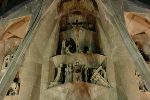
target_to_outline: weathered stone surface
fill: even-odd
[[[128,47],[129,44],[125,44],[125,40],[129,39],[126,29],[121,28],[123,21],[118,18],[115,13],[117,5],[114,1],[96,0],[54,0],[51,5],[47,4],[45,9],[45,2],[49,2],[48,1],[43,1],[41,17],[35,29],[31,31],[34,35],[30,44],[25,54],[25,59],[23,59],[23,63],[19,63],[20,67],[19,76],[20,76],[21,83],[19,95],[5,98],[7,100],[75,100],[140,100],[149,99],[148,89],[147,86],[149,86],[147,78],[150,76],[142,77],[145,75],[149,75],[148,72],[149,72],[145,66],[139,71],[140,67],[136,65],[141,56],[134,60]],[[25,33],[26,28],[22,29],[25,24],[19,29],[20,23],[17,23],[16,27],[10,27],[11,34],[21,38],[25,36],[20,35],[20,30],[24,30]],[[137,52],[134,47],[130,47],[137,58]],[[135,34],[138,31],[133,31],[134,27],[130,27],[131,29],[131,33]],[[9,38],[10,34],[6,31],[5,39]],[[147,53],[149,49],[142,47],[142,50]],[[144,36],[139,43],[144,44],[143,40],[145,40]],[[142,65],[144,61],[141,60],[140,64]],[[124,33],[126,37],[122,37]],[[139,74],[135,74],[136,70]],[[138,85],[141,81],[142,85]],[[122,8],[118,8],[117,13],[118,11]],[[136,39],[139,37],[135,37],[135,41]],[[1,95],[6,92],[2,92]],[[16,43],[19,45],[19,42]],[[140,87],[142,87],[142,91]]]

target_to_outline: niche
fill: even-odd
[[[59,40],[58,44],[57,53],[59,55],[70,54],[78,52],[79,53],[95,53],[100,54],[100,47],[98,42],[98,36],[96,26],[96,17],[91,14],[90,14],[83,12],[78,11],[74,11],[61,17],[60,24],[59,22],[60,27]]]

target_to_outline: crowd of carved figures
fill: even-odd
[[[76,10],[76,9],[72,11],[61,16],[59,25],[60,27],[59,40],[57,52],[58,55],[71,55],[75,53],[79,53],[84,55],[84,56],[88,54],[92,55],[93,54],[100,54],[99,43],[97,40],[98,40],[98,34],[96,28],[96,19],[94,15],[90,13],[87,13],[86,10],[96,10],[96,6],[97,7],[94,1],[92,0],[91,1],[87,3],[93,3],[93,5],[94,5],[92,9],[86,8],[85,11]],[[81,64],[82,63],[78,61],[74,61],[74,62],[68,64],[64,64],[62,63],[55,67],[55,74],[54,81],[50,82],[49,88],[60,84],[68,83],[81,82],[85,82],[94,84],[101,85],[108,87],[110,87],[110,85],[108,82],[106,72],[106,66],[104,65],[97,64],[93,65]],[[62,1],[59,6],[61,9],[58,8],[58,12],[60,13],[63,9],[65,10],[64,6],[63,8],[63,3],[71,2],[71,1],[66,1],[62,0]],[[76,1],[72,1],[73,2],[82,2],[82,0],[74,0]]]
[[[66,83],[81,82],[86,82],[95,84],[100,85],[107,86],[105,87],[110,87],[109,83],[108,83],[106,74],[106,70],[105,66],[100,65],[94,66],[88,66],[78,63],[80,62],[76,62],[72,64],[61,64],[57,67],[55,69],[55,75],[54,82],[52,82],[50,83],[50,87],[57,85]]]
[[[60,25],[59,35],[59,39],[57,51],[57,55],[61,55],[62,56],[67,55],[71,55],[75,53],[79,53],[84,55],[101,54],[99,40],[99,36],[97,30],[96,17],[94,13],[95,12],[93,11],[98,9],[95,0],[88,0],[93,3],[94,7],[94,9],[86,8],[80,4],[77,8],[79,9],[73,9],[77,7],[73,7],[72,11],[64,12],[66,10],[64,6],[63,8],[63,3],[72,1],[79,2],[83,0],[61,0],[61,2],[59,6],[58,7],[58,13],[62,13],[60,15],[60,20],[59,27]],[[92,65],[85,63],[84,64],[79,61],[74,61],[74,62],[66,64],[67,63],[61,63],[57,66],[55,66],[55,71],[54,80],[50,82],[49,87],[53,87],[62,84],[71,83],[82,82],[94,84],[101,86],[107,87],[111,87],[108,80],[107,75],[108,73],[106,64],[102,63],[103,64],[98,64]],[[136,36],[133,36],[133,39],[138,48],[146,62],[150,63],[150,42],[146,41],[147,42],[143,42],[144,40],[140,41],[136,41]],[[11,96],[18,95],[19,93],[20,87],[20,83],[19,72],[18,72],[11,85],[7,93],[7,96]],[[0,77],[1,77],[6,73],[7,69],[13,58],[13,54],[10,54],[5,56],[4,61],[3,59],[2,69],[0,73]],[[144,92],[148,91],[147,88],[146,83],[138,72],[136,70],[135,75],[136,77],[138,82],[137,82],[140,91]],[[14,52],[15,51],[20,42],[20,39],[19,39],[16,47],[14,51],[11,47]],[[145,35],[145,33],[141,33],[138,35]],[[17,41],[15,37],[11,39],[15,39],[15,43]],[[82,6],[84,9],[81,10]]]
[[[97,38],[98,36],[96,32],[95,23],[96,25],[95,18],[95,17],[91,15],[86,15],[86,18],[81,12],[77,11],[72,14],[65,16],[62,17],[60,23],[60,33],[59,46],[57,52],[59,54],[69,54],[77,52],[82,53],[100,53],[99,46],[98,41],[97,43],[98,38]]]

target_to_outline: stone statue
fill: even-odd
[[[56,77],[52,83],[51,81],[49,87],[51,87],[55,86],[59,84],[59,81],[61,77],[61,70],[63,66],[63,64],[60,64],[57,69],[57,73]]]
[[[72,54],[72,52],[70,50],[73,46],[74,45],[70,43],[71,39],[67,40],[63,40],[62,43],[61,54]]]
[[[70,49],[71,45],[70,45],[67,47],[66,48],[65,52],[66,50],[66,54],[72,54],[69,49]]]
[[[102,68],[102,66],[100,66],[97,70],[95,69],[93,70],[93,74],[90,80],[92,81],[90,82],[93,82],[95,84],[102,85],[108,87],[110,87],[110,85],[107,81],[102,75],[102,74],[106,75],[106,73]],[[100,73],[101,70],[103,73]],[[105,75],[105,77],[106,77],[106,76]]]
[[[20,94],[19,93],[20,88],[20,84],[19,73],[17,73],[17,74],[13,82],[14,83],[11,83],[10,87],[7,93],[7,96],[12,96]]]
[[[79,62],[75,62],[77,63],[73,65],[73,82],[82,81],[83,80],[82,77],[82,65],[79,64]]]
[[[20,88],[17,83],[13,82],[10,87],[10,88],[7,93],[8,96],[17,95],[19,94],[19,90]]]
[[[13,54],[9,55],[7,55],[4,59],[1,72],[0,73],[0,77],[2,77],[5,72],[6,72],[8,68],[7,68],[9,65],[13,57]]]
[[[7,55],[4,59],[3,66],[2,64],[2,69],[6,69],[4,68],[8,67],[9,63],[10,65],[11,59],[11,55]]]
[[[65,54],[66,44],[66,40],[63,40],[62,43],[61,54]]]
[[[139,87],[139,90],[143,92],[144,92],[148,91],[146,87],[146,85],[145,80],[143,80],[140,74],[136,71],[135,74],[136,75]]]
[[[72,82],[72,64],[68,64],[66,68],[65,69],[65,82]]]

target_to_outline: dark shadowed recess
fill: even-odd
[[[150,5],[150,0],[137,0],[148,5]]]
[[[0,0],[0,16],[1,16],[10,10],[11,9],[20,4],[24,4],[25,2],[27,2],[27,1],[32,1],[32,0]],[[147,6],[150,6],[150,0],[130,0],[130,1],[135,2],[137,3],[138,2],[142,3],[143,4]],[[62,3],[63,1],[67,1],[67,0],[62,0]],[[95,2],[92,2],[95,3]],[[69,1],[69,0],[68,0]],[[93,1],[93,0],[92,0]]]
[[[1,16],[6,13],[13,8],[14,8],[19,5],[23,6],[24,4],[32,0],[0,0],[0,16]],[[18,8],[17,7],[17,9],[18,9]]]
[[[134,3],[139,5],[150,9],[150,0],[128,0],[131,1]]]

